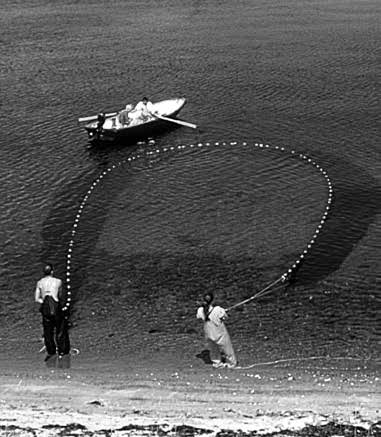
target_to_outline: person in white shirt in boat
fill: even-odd
[[[223,322],[227,317],[226,310],[219,306],[213,306],[213,301],[214,297],[212,293],[206,293],[204,296],[204,304],[198,308],[196,317],[204,322],[204,332],[210,354],[210,357],[214,367],[227,367],[232,368],[237,365],[237,360],[231,341],[229,334],[226,327]]]
[[[45,346],[47,353],[46,361],[57,352],[61,356],[70,353],[70,344],[68,332],[68,323],[67,316],[63,313],[60,301],[62,297],[62,280],[53,276],[53,266],[47,263],[43,270],[44,277],[37,282],[35,293],[35,302],[40,304],[40,311],[42,315],[42,320]]]
[[[147,97],[143,97],[142,101],[138,102],[138,103],[135,108],[135,111],[140,111],[141,115],[142,118],[146,118],[151,116],[151,115],[154,111],[154,107],[152,103]]]
[[[130,126],[137,125],[152,119],[152,113],[155,113],[154,105],[149,101],[147,97],[143,97],[143,99],[139,102],[137,104],[133,110],[129,112],[129,117],[131,121]]]

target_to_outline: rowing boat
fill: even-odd
[[[84,121],[89,119],[93,120],[84,126],[88,134],[89,141],[92,143],[110,143],[128,140],[134,141],[140,138],[147,138],[157,132],[169,128],[172,122],[179,124],[188,124],[179,120],[168,118],[171,117],[176,117],[187,101],[184,97],[160,101],[152,104],[151,110],[151,114],[142,116],[134,111],[132,105],[127,105],[126,109],[116,112],[108,114],[100,114],[97,116],[80,119],[79,121]]]

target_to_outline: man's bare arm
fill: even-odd
[[[38,284],[37,284],[35,292],[35,302],[38,303],[42,304],[43,302],[41,291],[41,290]]]
[[[59,283],[57,296],[60,301],[63,297],[63,293],[62,282],[63,281],[59,280],[60,281]]]

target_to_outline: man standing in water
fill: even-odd
[[[43,270],[44,277],[37,282],[35,293],[35,301],[40,304],[40,311],[42,315],[42,319],[44,338],[47,354],[46,361],[58,351],[59,356],[70,353],[70,343],[68,333],[67,318],[61,308],[60,299],[62,299],[62,281],[53,276],[53,265],[47,264]]]

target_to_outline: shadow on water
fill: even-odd
[[[66,270],[67,252],[72,235],[73,224],[84,196],[93,182],[98,178],[100,174],[112,165],[123,161],[131,155],[144,151],[148,146],[146,142],[135,143],[131,140],[130,142],[121,142],[105,147],[92,147],[88,149],[89,157],[96,163],[95,167],[78,175],[56,192],[55,197],[55,202],[42,226],[42,248],[40,254],[41,263],[50,262],[54,264],[57,277],[65,278]],[[96,245],[109,211],[110,204],[120,191],[120,185],[111,183],[108,186],[107,194],[95,194],[99,190],[94,190],[90,204],[86,206],[87,214],[81,220],[81,228],[87,230],[85,238],[80,236],[80,244],[75,245],[76,262],[71,265],[71,286],[73,293],[73,303],[79,298],[78,291],[83,283],[87,278],[87,268],[92,250]],[[100,195],[98,203],[92,198]],[[150,159],[151,164],[155,161],[155,157]],[[73,304],[71,314],[76,309]],[[75,240],[79,239],[76,233]]]
[[[124,137],[116,138],[112,143],[105,141],[97,141],[95,140],[91,143],[89,143],[89,149],[96,153],[100,151],[112,148],[114,150],[121,148],[130,147],[135,145],[139,142],[147,142],[147,143],[155,137],[158,136],[175,131],[181,127],[180,125],[175,123],[163,121],[163,122],[151,127],[147,132],[147,128],[143,126],[141,130],[137,130],[135,135],[130,135],[124,139]],[[177,120],[181,121],[180,119]]]
[[[100,173],[109,167],[111,163],[117,162],[127,157],[136,150],[136,146],[126,147],[122,144],[104,149],[94,148],[89,151],[89,155],[96,163],[95,167],[87,171],[80,174],[71,180],[55,193],[55,201],[47,217],[43,223],[41,235],[43,241],[40,256],[41,263],[50,262],[54,264],[57,276],[64,278],[66,271],[66,261],[67,251],[72,235],[72,227],[80,204],[91,183],[98,177]],[[98,237],[108,213],[108,206],[112,199],[112,195],[102,199],[102,208],[97,208],[97,214],[92,216],[91,228],[99,231],[89,233],[85,241],[80,245],[81,253],[81,264],[73,272],[75,275],[75,287],[79,288],[84,277],[88,258],[86,254],[96,244]],[[119,188],[115,187],[115,192]]]
[[[310,284],[320,280],[337,270],[355,246],[364,236],[380,209],[381,201],[381,189],[376,180],[354,164],[328,156],[319,157],[319,162],[331,175],[334,188],[334,201],[326,222],[310,252],[291,279],[291,283],[302,285]],[[118,162],[138,150],[137,146],[128,148],[118,145],[110,149],[99,149],[95,148],[90,151],[90,156],[97,164],[95,168],[77,176],[56,193],[56,201],[43,225],[42,235],[43,243],[41,258],[44,262],[49,260],[57,265],[57,274],[64,277],[67,250],[76,213],[84,195],[95,178],[112,163]],[[90,255],[95,247],[108,214],[108,210],[113,198],[118,194],[120,186],[110,183],[107,195],[100,193],[100,205],[80,221],[82,227],[90,230],[76,247],[76,259],[71,274],[74,298],[83,283],[86,279]],[[349,179],[348,175],[357,175],[355,180]]]
[[[55,201],[49,214],[42,226],[42,230],[43,246],[41,250],[40,258],[42,262],[51,261],[56,267],[56,272],[62,276],[65,271],[66,253],[71,234],[72,225],[84,192],[90,184],[99,173],[103,166],[101,166],[87,173],[78,175],[76,178],[65,185],[55,195]]]
[[[381,188],[377,181],[361,168],[341,158],[324,156],[319,158],[319,162],[326,169],[331,176],[334,190],[333,202],[326,221],[311,250],[299,267],[292,276],[290,282],[300,285],[308,285],[323,279],[337,270],[359,242],[367,233],[368,229],[381,209]]]

